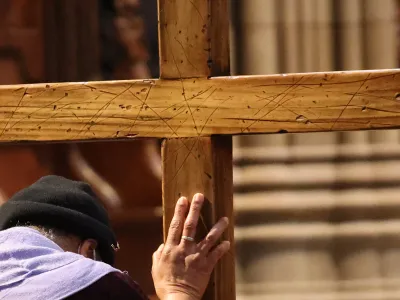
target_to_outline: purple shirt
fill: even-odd
[[[105,293],[101,282],[111,282],[111,284],[127,287],[132,284],[124,273],[104,263],[92,260],[75,253],[66,252],[52,241],[33,229],[24,227],[14,227],[0,232],[0,299],[37,300],[46,299],[50,300],[63,299],[89,291],[94,286],[98,286],[103,293]]]

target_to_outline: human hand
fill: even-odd
[[[203,194],[196,194],[193,198],[188,215],[184,220],[189,207],[189,203],[187,199],[183,197],[178,200],[165,244],[162,244],[153,255],[153,261],[152,274],[155,286],[156,293],[161,300],[173,299],[192,300],[199,300],[203,296],[213,270],[216,264],[223,255],[228,252],[230,245],[229,241],[224,241],[214,248],[218,240],[227,227],[229,222],[227,218],[221,218],[213,227],[207,235],[205,239],[197,243],[193,240],[196,234],[196,229],[204,199]],[[190,237],[186,240],[184,237]]]

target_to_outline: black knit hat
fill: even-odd
[[[83,182],[74,181],[58,176],[51,175],[43,177],[30,186],[18,192],[8,201],[0,207],[0,230],[4,230],[22,223],[28,222],[37,225],[43,225],[52,226],[68,233],[75,234],[83,238],[94,238],[98,243],[98,249],[103,261],[111,265],[114,265],[114,253],[118,246],[115,235],[110,227],[106,210],[102,206],[89,185]]]

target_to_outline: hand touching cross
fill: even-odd
[[[214,267],[221,257],[229,251],[230,245],[229,241],[224,241],[216,246],[217,242],[227,227],[229,222],[227,218],[221,218],[213,227],[207,235],[206,238],[198,243],[195,240],[196,230],[204,198],[203,194],[196,194],[191,204],[183,197],[179,199],[176,205],[174,216],[171,223],[166,243],[161,245],[153,255],[153,261],[152,274],[157,295],[162,300],[199,300],[204,293]]]

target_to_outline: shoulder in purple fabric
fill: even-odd
[[[77,254],[63,251],[59,246],[39,233],[34,229],[22,227],[15,227],[0,232],[0,299],[16,299],[20,300],[51,299],[63,299],[86,288],[104,276],[112,272],[122,272],[107,264],[89,259]]]

